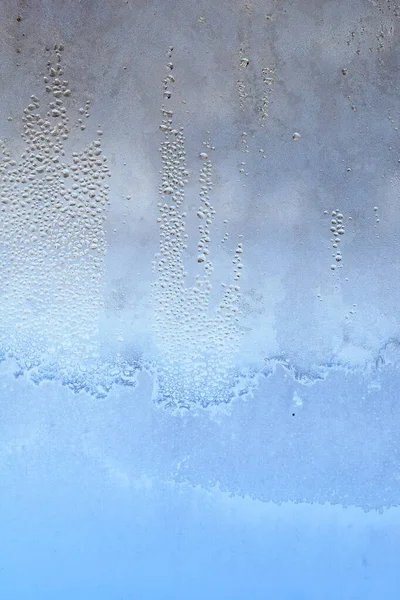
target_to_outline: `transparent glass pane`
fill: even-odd
[[[398,226],[399,151],[398,5],[394,2],[310,0],[302,3],[280,0],[175,2],[36,0],[30,4],[5,0],[0,5],[0,213],[0,591],[4,597],[22,599],[235,599],[334,600],[397,599],[400,580],[397,547],[400,533],[399,370],[400,364]]]

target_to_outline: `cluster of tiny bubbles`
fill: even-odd
[[[246,167],[246,163],[245,161],[241,161],[239,167],[239,173],[243,174],[247,176],[248,174],[245,167]]]
[[[337,209],[330,212],[331,222],[330,230],[334,237],[332,237],[330,241],[333,252],[331,256],[335,259],[336,265],[334,262],[331,266],[331,271],[335,274],[337,268],[342,269],[342,254],[339,246],[342,238],[345,233],[344,217],[340,210]],[[356,304],[354,303],[351,308],[345,316],[346,321],[350,320],[356,313]],[[329,214],[328,211],[324,211],[325,216]],[[350,222],[353,218],[349,216],[348,218]],[[319,293],[318,297],[321,301],[321,296]],[[344,281],[348,281],[347,276]]]
[[[13,357],[19,366],[15,376],[28,371],[33,381],[57,378],[75,390],[85,389],[101,397],[129,366],[121,364],[112,367],[99,359],[98,344],[99,317],[103,308],[104,260],[106,245],[104,224],[109,191],[106,179],[110,174],[99,138],[89,143],[83,151],[66,153],[70,131],[68,106],[71,90],[63,72],[62,59],[63,45],[55,45],[54,50],[55,61],[47,63],[47,73],[44,79],[47,102],[32,95],[22,117],[24,150],[19,160],[13,159],[4,142],[0,142],[0,308],[1,312],[0,347],[4,357]],[[89,117],[89,100],[79,114]],[[78,124],[81,130],[85,128],[80,117]]]
[[[199,235],[196,259],[199,272],[193,285],[188,285],[185,264],[188,236],[186,232],[185,191],[188,175],[183,128],[174,126],[173,111],[163,105],[161,110],[162,118],[160,129],[165,136],[160,148],[162,162],[159,210],[160,249],[153,264],[157,276],[153,286],[153,297],[155,309],[155,334],[157,346],[157,400],[173,409],[189,408],[194,405],[209,406],[231,401],[238,375],[233,366],[242,333],[239,324],[240,291],[239,282],[242,272],[242,243],[238,244],[232,260],[233,271],[231,284],[223,286],[222,296],[215,309],[211,309],[211,301],[213,264],[210,259],[211,228],[216,212],[211,202],[212,178],[212,162],[207,152],[200,152],[199,203],[197,214]],[[164,80],[164,97],[170,98],[165,92],[172,82],[169,75]],[[167,70],[172,71],[172,63],[168,63]]]
[[[265,121],[269,115],[270,97],[273,90],[274,79],[276,74],[276,67],[266,67],[262,69],[262,73],[263,83],[265,84],[266,88],[262,98],[262,103],[260,108],[261,116],[262,121]]]
[[[249,95],[247,90],[246,85],[243,79],[243,74],[241,74],[236,84],[238,95],[239,97],[240,109],[244,111],[246,104]],[[239,56],[239,72],[243,70],[244,68],[248,67],[250,61],[244,54],[243,49],[240,49]]]
[[[341,237],[345,234],[345,228],[343,220],[343,215],[338,209],[331,211],[331,223],[330,230],[333,235],[331,239],[331,245],[333,252],[331,257],[335,259],[335,263],[331,264],[331,269],[334,273],[338,267],[342,269],[342,256],[340,248]]]
[[[249,149],[248,140],[247,141],[248,136],[247,132],[242,132],[241,134],[242,152],[247,153],[249,153]]]
[[[373,211],[374,209],[375,219],[375,228],[377,228],[380,222],[378,206],[374,206]],[[379,234],[377,234],[378,239],[379,238]]]

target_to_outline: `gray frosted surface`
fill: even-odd
[[[220,1],[116,2],[49,0],[16,3],[4,0],[0,4],[0,135],[3,160],[0,165],[0,370],[0,477],[11,498],[20,499],[23,472],[28,490],[38,481],[67,488],[75,468],[80,486],[101,485],[129,494],[159,486],[177,485],[191,508],[208,493],[239,499],[262,511],[271,503],[327,503],[379,511],[398,506],[400,497],[399,408],[400,363],[398,225],[400,104],[399,99],[398,5],[390,1]],[[389,531],[398,540],[399,519],[396,511]]]
[[[153,309],[151,305],[152,262],[159,247],[158,211],[161,159],[158,149],[163,140],[160,110],[162,103],[174,111],[173,121],[184,128],[188,183],[184,194],[189,238],[185,262],[191,280],[201,267],[196,262],[199,154],[208,140],[215,149],[209,152],[213,164],[211,201],[216,213],[211,233],[211,256],[214,266],[214,302],[218,302],[220,282],[228,281],[231,271],[229,264],[240,235],[244,246],[240,324],[245,331],[240,350],[240,363],[256,365],[273,356],[282,356],[303,372],[331,362],[360,367],[372,364],[388,340],[398,337],[397,259],[398,120],[396,30],[398,9],[390,2],[359,2],[345,3],[307,2],[300,6],[291,2],[195,4],[119,3],[37,2],[20,10],[22,21],[17,23],[14,4],[3,1],[1,23],[2,81],[6,83],[1,97],[2,136],[17,154],[24,147],[20,138],[22,111],[33,93],[44,99],[42,77],[54,43],[64,43],[62,65],[73,94],[66,102],[71,128],[70,139],[65,143],[67,155],[96,139],[97,123],[104,132],[101,140],[111,173],[105,232],[108,246],[105,271],[103,332],[112,354],[147,349],[152,341]],[[330,212],[338,208],[343,216],[345,233],[340,237],[341,263],[332,257]],[[162,98],[167,61],[173,61],[172,99]],[[92,104],[85,132],[73,126],[87,98]],[[221,245],[226,228],[230,240]],[[172,59],[166,56],[169,46],[173,46]],[[292,137],[297,131],[302,137],[296,142]]]

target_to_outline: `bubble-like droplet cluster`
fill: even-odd
[[[199,236],[196,257],[198,272],[193,285],[187,285],[188,274],[185,268],[188,235],[186,231],[185,190],[188,174],[186,163],[185,140],[182,127],[174,127],[172,111],[163,106],[161,111],[162,117],[160,128],[165,137],[161,145],[162,168],[159,209],[160,249],[153,266],[158,274],[154,285],[155,327],[159,369],[158,380],[158,399],[173,407],[186,407],[195,402],[204,406],[228,401],[234,377],[234,358],[239,346],[241,335],[238,319],[240,296],[239,282],[242,271],[242,243],[238,244],[232,261],[233,271],[231,284],[224,286],[221,300],[215,309],[211,308],[212,279],[213,265],[210,259],[212,227],[215,211],[211,199],[213,165],[208,152],[200,152],[199,203],[197,214]]]
[[[239,106],[241,111],[257,112],[257,120],[259,125],[263,128],[267,119],[268,119],[272,93],[276,75],[276,68],[268,59],[269,65],[265,61],[265,56],[262,60],[261,65],[258,65],[257,57],[253,59],[248,37],[248,33],[245,29],[243,39],[238,52],[236,87],[239,101]]]
[[[4,142],[0,142],[0,309],[2,314],[0,329],[0,348],[15,356],[36,360],[45,356],[70,365],[74,355],[79,360],[95,351],[99,317],[102,308],[104,260],[106,246],[104,226],[109,187],[106,182],[109,171],[99,139],[89,143],[82,152],[68,152],[67,143],[70,133],[68,106],[71,90],[63,72],[61,44],[54,47],[54,61],[47,64],[47,73],[44,79],[46,102],[33,94],[23,113],[23,139],[26,147],[18,160],[12,157]],[[89,117],[89,101],[79,113]],[[84,129],[82,119],[79,120],[80,130]]]
[[[273,86],[275,78],[276,71],[275,67],[266,67],[262,69],[262,74],[263,82],[265,86],[265,90],[262,99],[261,110],[260,108],[261,115],[261,119],[265,121],[269,115],[269,109],[271,94],[273,90]]]
[[[241,146],[242,152],[247,153],[249,153],[248,136],[247,132],[242,132],[241,135]]]
[[[375,228],[377,228],[380,222],[379,211],[378,206],[374,206],[373,211],[374,211],[375,219]],[[378,239],[379,238],[379,234],[377,234]]]
[[[238,69],[239,73],[239,77],[236,84],[239,100],[241,110],[244,110],[249,96],[246,84],[244,80],[244,74],[241,72],[249,66],[250,61],[246,54],[245,48],[247,45],[247,39],[242,45],[239,51]]]
[[[343,214],[337,209],[331,212],[331,223],[330,230],[333,235],[331,239],[331,245],[333,252],[332,256],[335,262],[331,266],[331,270],[334,271],[339,267],[341,268],[342,264],[342,256],[340,246],[341,239],[345,232],[345,228],[343,220]]]

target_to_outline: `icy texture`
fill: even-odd
[[[38,1],[17,15],[11,2],[1,3],[2,80],[7,82],[1,100],[3,155],[2,177],[1,268],[2,352],[17,359],[21,370],[34,368],[34,381],[53,375],[74,389],[106,394],[126,369],[148,368],[157,375],[158,399],[169,406],[207,405],[230,401],[239,374],[259,372],[275,357],[293,371],[314,377],[333,365],[364,369],[378,362],[383,347],[398,340],[397,262],[393,257],[397,233],[398,158],[395,151],[398,133],[399,103],[396,94],[395,44],[398,10],[394,2],[340,4],[340,8],[315,0],[300,8],[295,3],[267,2],[204,3],[197,9],[178,2],[179,20],[152,3],[107,5],[96,11],[83,3]],[[160,104],[164,105],[160,131]]]
[[[0,415],[0,598],[23,600],[222,599],[237,600],[397,600],[399,594],[400,402],[400,359],[398,230],[399,172],[398,135],[400,120],[398,50],[400,8],[391,0],[325,0],[117,1],[35,0],[18,3],[2,0],[0,4]]]

